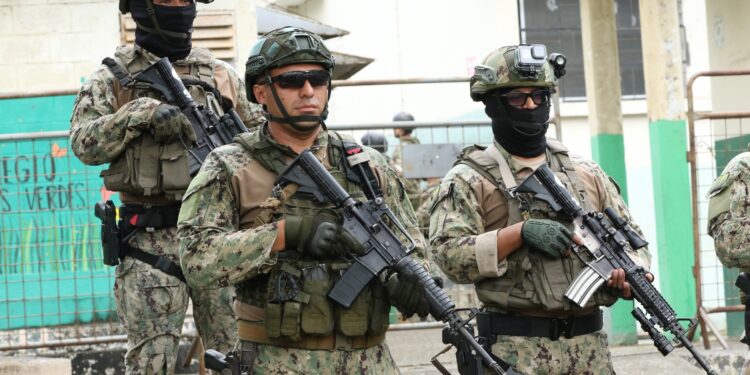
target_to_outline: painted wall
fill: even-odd
[[[113,54],[116,46],[120,43],[120,30],[118,0],[5,0],[0,3],[0,67],[3,83],[0,87],[0,94],[72,90],[77,89],[83,81],[100,63],[103,58]],[[199,4],[199,10],[234,10],[236,18],[237,61],[241,61],[240,71],[244,73],[244,65],[250,46],[256,39],[255,0],[222,0],[209,5]]]

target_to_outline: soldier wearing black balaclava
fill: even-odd
[[[490,53],[476,68],[469,84],[472,100],[482,102],[491,121],[494,141],[486,146],[470,146],[460,154],[459,159],[443,180],[431,206],[429,236],[435,261],[450,280],[457,283],[474,284],[477,297],[486,310],[478,315],[478,333],[492,349],[492,354],[506,361],[521,374],[614,374],[602,317],[602,307],[609,306],[619,298],[632,296],[621,269],[612,271],[606,287],[601,287],[583,307],[577,305],[565,297],[565,291],[586,264],[571,254],[574,244],[582,244],[571,221],[554,212],[548,204],[525,193],[515,193],[514,188],[541,166],[545,164],[586,211],[600,212],[610,206],[630,223],[630,215],[615,183],[593,162],[572,154],[560,141],[546,138],[550,108],[550,98],[564,72],[564,57],[558,54],[548,56],[544,45],[519,45],[499,48]],[[634,262],[647,268],[650,260],[649,250],[644,247],[630,254]]]
[[[231,66],[214,58],[210,50],[192,47],[191,35],[197,7],[192,0],[121,0],[119,9],[124,13],[130,12],[137,24],[135,44],[118,47],[113,58],[107,58],[85,83],[77,96],[71,122],[70,145],[77,157],[89,165],[109,164],[102,174],[104,189],[117,193],[111,211],[118,203],[119,222],[115,229],[120,238],[104,244],[105,265],[115,266],[114,298],[118,315],[128,337],[125,367],[126,374],[173,374],[188,303],[192,300],[194,322],[205,348],[228,351],[236,340],[236,325],[231,304],[234,293],[233,288],[190,289],[186,283],[178,255],[176,224],[184,194],[190,181],[186,151],[182,140],[196,140],[192,125],[177,106],[171,104],[157,91],[144,84],[133,84],[133,78],[162,58],[167,57],[195,101],[219,116],[233,108],[247,127],[261,123],[260,107],[255,107],[247,100],[241,79]]]

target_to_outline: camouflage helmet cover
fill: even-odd
[[[471,98],[475,101],[479,101],[483,95],[493,90],[510,87],[541,87],[553,89],[557,87],[558,81],[553,68],[545,56],[545,61],[538,73],[535,77],[524,77],[519,71],[517,67],[517,50],[519,46],[504,46],[492,52],[484,59],[480,65],[475,66],[475,70],[473,75],[470,80],[470,92]]]
[[[258,40],[252,48],[246,64],[245,82],[248,97],[251,101],[256,102],[252,89],[260,75],[271,69],[293,64],[308,63],[320,64],[331,73],[335,64],[334,58],[324,44],[321,38],[316,34],[300,28],[288,26],[271,31]]]
[[[119,0],[119,9],[122,14],[127,14],[130,10],[129,5],[131,0]],[[205,4],[210,3],[214,1],[215,0],[194,0],[193,2],[198,1],[196,2],[207,3]]]

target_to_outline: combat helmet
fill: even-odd
[[[558,86],[558,79],[564,75],[566,59],[562,54],[556,53],[547,56],[546,47],[540,44],[528,45],[523,45],[502,47],[490,53],[479,65],[475,66],[473,75],[470,80],[470,96],[475,101],[480,101],[483,95],[493,90],[510,87],[534,87],[554,89]]]
[[[258,40],[252,48],[246,64],[245,78],[247,97],[253,102],[257,102],[252,90],[253,85],[257,83],[258,77],[267,72],[271,69],[293,64],[306,63],[313,63],[321,65],[332,74],[335,63],[334,59],[319,36],[304,29],[288,26],[271,31]]]

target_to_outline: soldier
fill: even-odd
[[[237,295],[235,303],[240,342],[236,348],[246,373],[365,374],[391,374],[399,372],[384,341],[390,307],[393,303],[404,313],[426,315],[429,308],[423,294],[410,280],[410,275],[383,275],[384,280],[370,283],[350,308],[344,308],[327,299],[327,294],[362,246],[351,240],[341,226],[342,218],[333,204],[315,201],[312,194],[296,190],[293,184],[280,189],[275,187],[275,181],[297,154],[309,148],[354,199],[364,200],[363,183],[349,167],[343,148],[354,143],[325,128],[334,60],[318,35],[299,28],[285,27],[266,34],[253,47],[246,66],[247,97],[265,107],[269,121],[257,129],[236,138],[235,143],[215,149],[191,184],[185,197],[178,225],[181,259],[189,282],[197,287],[235,284]],[[425,242],[417,227],[413,212],[394,172],[380,153],[368,147],[362,147],[363,152],[354,155],[366,157],[386,201],[417,243],[415,257],[425,259]]]
[[[569,251],[573,242],[580,244],[580,237],[572,235],[572,223],[554,215],[546,204],[523,196],[512,198],[506,189],[517,185],[537,167],[546,162],[587,211],[600,211],[610,206],[629,221],[630,215],[615,183],[593,162],[570,154],[560,142],[545,138],[550,110],[550,93],[558,86],[555,71],[561,76],[564,66],[554,69],[546,57],[546,48],[542,45],[501,47],[489,54],[476,69],[469,83],[472,100],[482,101],[491,120],[495,142],[487,147],[470,146],[461,153],[457,163],[443,180],[431,213],[430,238],[435,261],[451,280],[458,283],[474,283],[478,298],[486,308],[486,316],[492,324],[490,331],[481,330],[479,334],[490,339],[492,353],[525,374],[609,374],[613,372],[606,335],[602,330],[602,313],[599,307],[612,305],[619,296],[630,297],[631,293],[621,269],[614,272],[606,287],[595,294],[583,309],[562,297],[565,290],[584,265],[579,259],[570,256]],[[647,265],[651,259],[648,250],[644,249],[630,256],[640,265]]]
[[[713,183],[709,191],[708,214],[708,233],[713,239],[717,256],[724,266],[738,268],[743,272],[750,272],[750,196],[747,191],[750,186],[750,152],[745,151],[736,156],[727,164],[722,173]],[[749,374],[750,353],[745,360],[742,373]],[[747,296],[742,293],[741,298],[743,303],[747,303]]]
[[[736,156],[727,164],[722,173],[713,183],[709,191],[708,234],[713,238],[717,255],[722,264],[727,267],[737,267],[746,272],[750,270],[750,209],[750,197],[747,192],[750,185],[750,152],[745,151]]]
[[[386,155],[388,148],[388,143],[385,137],[382,133],[374,132],[368,132],[361,137],[361,143],[374,149],[382,154],[388,159]]]
[[[193,303],[193,313],[198,331],[206,347],[229,349],[236,339],[236,325],[231,306],[233,288],[189,290],[178,264],[177,218],[181,199],[190,180],[187,169],[187,154],[182,141],[193,141],[195,136],[190,123],[178,108],[165,102],[157,91],[139,84],[127,84],[128,80],[163,57],[170,59],[196,101],[220,115],[227,109],[234,108],[248,128],[262,121],[261,112],[246,99],[242,81],[231,66],[214,58],[208,49],[192,48],[190,35],[196,12],[196,3],[183,0],[121,0],[118,7],[122,13],[130,12],[136,22],[135,45],[124,45],[117,48],[114,59],[107,59],[85,82],[76,99],[71,122],[70,144],[76,156],[87,165],[111,164],[102,174],[106,189],[118,192],[123,205],[119,210],[120,224],[119,264],[116,269],[114,289],[118,315],[127,332],[128,342],[125,364],[127,374],[174,374],[182,326],[190,297]]]
[[[416,210],[420,205],[421,194],[420,179],[409,179],[403,178],[403,144],[420,144],[420,140],[412,135],[414,128],[409,127],[393,128],[393,135],[399,140],[399,144],[394,150],[391,159],[391,165],[395,168],[402,180],[406,191],[413,208]],[[393,121],[396,122],[414,121],[414,117],[410,114],[405,112],[399,112],[394,116]]]

